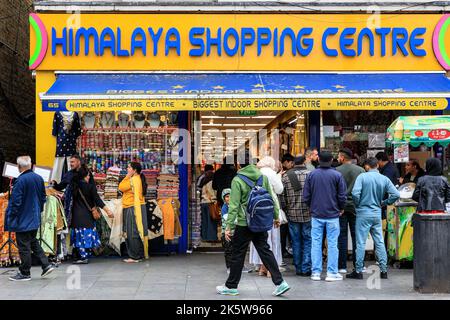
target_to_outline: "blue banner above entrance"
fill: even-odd
[[[450,79],[442,73],[265,73],[89,73],[58,73],[56,81],[48,91],[40,96],[43,104],[43,111],[56,111],[71,110],[75,111],[136,110],[249,110],[280,110],[305,109],[311,110],[392,109],[427,109],[440,110],[448,108],[450,95]]]

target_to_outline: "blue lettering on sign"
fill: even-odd
[[[345,28],[341,34],[340,37],[340,49],[344,56],[354,56],[356,55],[355,50],[347,48],[352,45],[354,41],[353,38],[349,38],[346,36],[351,36],[355,34],[356,30],[356,28]]]
[[[280,29],[264,27],[220,28],[216,29],[198,26],[190,29],[188,35],[187,43],[183,42],[179,30],[173,27],[168,29],[148,27],[147,29],[136,27],[130,35],[125,35],[120,27],[114,29],[109,27],[98,30],[93,27],[75,29],[64,27],[59,34],[57,28],[51,27],[51,51],[53,56],[60,52],[66,56],[79,56],[81,51],[86,56],[93,53],[98,56],[103,56],[106,50],[109,55],[121,57],[133,56],[140,50],[145,57],[149,51],[154,56],[163,55],[167,56],[173,51],[180,57],[182,46],[188,45],[187,51],[190,57],[210,56],[214,51],[220,58],[223,52],[230,57],[237,55],[244,56],[249,52],[250,48],[256,47],[256,55],[261,56],[265,52],[272,51],[273,57],[294,56],[306,57],[313,53],[315,42],[314,28],[308,27],[296,29],[289,27]],[[366,27],[361,29],[350,27],[345,28],[329,27],[323,31],[320,44],[325,55],[331,57],[343,56],[348,57],[361,56],[365,51],[372,57],[376,55],[384,57],[389,49],[391,56],[401,55],[405,57],[412,55],[418,57],[422,57],[427,55],[426,49],[421,48],[425,41],[426,28],[418,27],[411,30],[401,27],[371,29]]]
[[[336,35],[338,32],[338,28],[327,28],[324,33],[322,39],[322,46],[323,50],[327,56],[331,56],[333,57],[338,56],[338,51],[335,49],[329,49],[327,45],[327,39],[329,35]]]

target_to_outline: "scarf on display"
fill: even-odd
[[[149,256],[148,251],[148,236],[144,236],[144,230],[142,214],[143,214],[141,209],[140,194],[141,196],[143,191],[142,188],[142,184],[140,176],[133,176],[130,180],[131,187],[134,195],[134,209],[135,219],[137,227],[139,234],[144,246],[144,254],[147,260]]]

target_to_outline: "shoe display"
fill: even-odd
[[[335,274],[327,274],[327,276],[325,280],[325,281],[332,282],[337,281],[341,281],[343,280],[343,276],[341,274],[337,273]]]
[[[229,295],[234,296],[239,295],[239,293],[237,289],[230,289],[228,288],[224,285],[220,286],[218,286],[216,287],[216,291],[218,294],[225,295]]]
[[[272,294],[272,295],[277,296],[279,296],[287,292],[290,288],[286,281],[284,281],[279,285],[277,286],[275,290]]]
[[[361,273],[356,272],[356,270],[355,270],[351,273],[346,275],[346,278],[349,279],[355,279],[362,280],[363,278],[363,274]]]

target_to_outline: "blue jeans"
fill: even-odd
[[[365,247],[367,239],[370,231],[370,233],[374,242],[376,255],[378,260],[381,272],[387,272],[387,255],[384,243],[382,228],[382,221],[381,216],[377,215],[373,216],[357,215],[356,222],[356,237],[357,241],[356,258],[356,271],[361,273],[364,266]]]
[[[293,255],[294,264],[297,272],[307,273],[311,271],[311,222],[301,223],[289,222],[289,230],[291,238],[292,243]]]
[[[338,274],[338,258],[339,254],[338,245],[338,239],[340,232],[339,218],[327,219],[312,218],[312,248],[311,252],[312,260],[312,274],[320,274],[322,271],[322,244],[324,232],[326,230],[328,249],[327,274]]]

